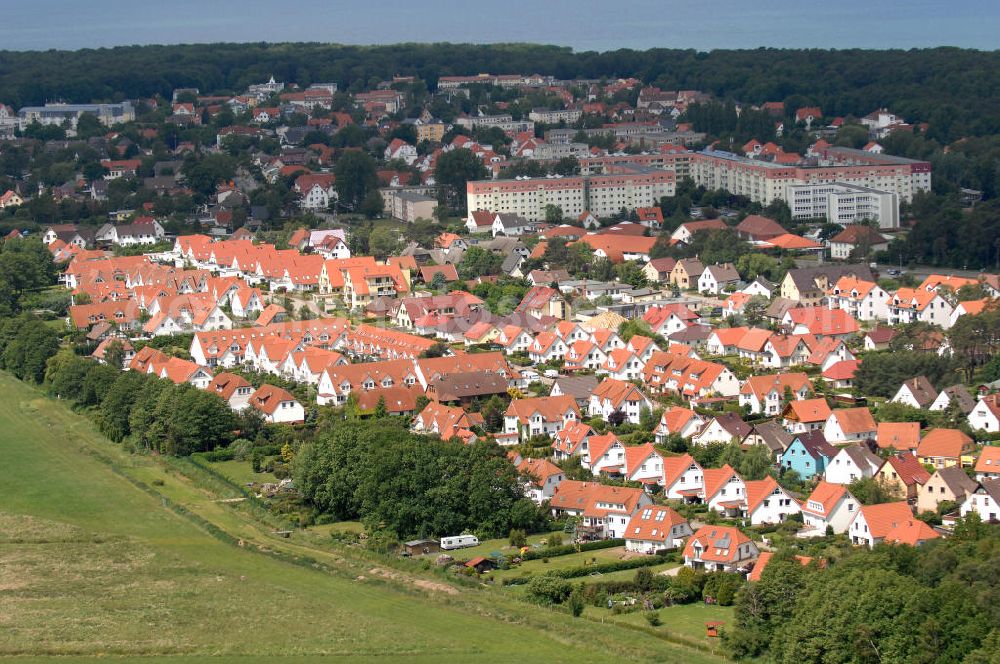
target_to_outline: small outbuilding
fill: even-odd
[[[423,539],[410,541],[404,543],[404,551],[405,555],[414,556],[441,552],[440,544],[437,540],[429,539]]]

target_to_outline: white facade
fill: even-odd
[[[896,193],[876,190],[861,186],[837,182],[788,185],[787,201],[792,212],[793,219],[808,219],[825,218],[830,222],[844,225],[870,220],[877,222],[880,229],[894,229],[899,227],[899,197]]]
[[[847,453],[846,449],[841,449],[830,461],[825,471],[825,479],[828,483],[846,485],[858,479],[873,477],[879,470],[873,463],[864,462],[861,466]]]

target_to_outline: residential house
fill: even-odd
[[[1000,431],[1000,394],[992,394],[981,397],[974,407],[969,413],[967,418],[970,426],[974,429],[993,433]]]
[[[550,396],[557,396],[568,395],[573,397],[581,408],[586,407],[589,403],[591,395],[598,385],[598,380],[596,376],[590,375],[582,375],[578,376],[561,376],[554,381],[550,390]]]
[[[794,439],[794,435],[786,431],[777,420],[768,420],[753,425],[751,431],[741,442],[741,447],[746,451],[757,445],[765,445],[771,453],[775,463],[780,464],[780,459]]]
[[[564,480],[558,486],[549,503],[553,516],[558,518],[564,516],[580,517],[577,527],[577,537],[586,540],[595,540],[624,537],[629,520],[640,510],[652,502],[648,494],[641,489],[604,485],[599,483]]]
[[[518,473],[525,479],[525,495],[539,505],[545,501],[551,499],[560,483],[566,479],[564,471],[556,465],[545,459],[526,459],[517,464]]]
[[[697,445],[705,445],[713,443],[728,443],[734,440],[741,441],[750,433],[751,427],[735,413],[720,413],[705,422],[701,429],[691,437],[691,443]]]
[[[903,383],[900,388],[890,401],[894,403],[901,403],[908,406],[919,409],[929,409],[936,399],[938,394],[936,390],[926,377],[919,376],[908,380]]]
[[[888,311],[888,324],[893,325],[904,325],[915,322],[922,322],[948,329],[951,325],[954,308],[945,298],[936,291],[929,291],[919,288],[901,288],[887,299]]]
[[[687,520],[670,507],[662,506],[646,506],[630,519],[625,530],[625,551],[650,554],[680,548],[686,538],[694,533]]]
[[[733,289],[740,281],[740,276],[732,262],[707,266],[698,278],[697,287],[699,292],[716,295],[728,289]]]
[[[643,268],[643,272],[650,283],[659,284],[669,283],[671,273],[676,264],[676,259],[669,257],[651,259]]]
[[[877,433],[877,426],[871,413],[867,407],[850,408],[833,410],[828,418],[824,427],[824,437],[832,444],[836,444],[848,442],[857,442],[876,439]]]
[[[759,556],[759,550],[754,542],[735,527],[712,525],[705,525],[687,539],[683,553],[684,565],[697,570],[735,572],[748,566]]]
[[[967,475],[964,469],[957,465],[938,468],[919,490],[916,503],[918,513],[923,512],[936,512],[939,504],[946,501],[960,505],[965,502],[967,496],[973,493],[979,486],[978,482]]]
[[[817,474],[822,475],[826,472],[830,462],[837,454],[837,449],[828,443],[820,430],[814,430],[807,433],[801,433],[795,436],[789,446],[781,456],[780,463],[784,468],[795,471],[802,479],[807,480]]]
[[[974,469],[977,481],[993,480],[1000,479],[1000,446],[992,445],[988,445],[982,448]]]
[[[305,413],[302,404],[289,392],[281,388],[268,384],[264,384],[249,397],[249,405],[260,412],[268,423],[299,423],[304,421]]]
[[[565,320],[570,320],[572,313],[572,309],[570,305],[558,290],[545,286],[536,286],[529,289],[515,309],[515,313],[523,313],[540,319],[549,316]]]
[[[582,459],[582,465],[590,469],[593,475],[598,476],[603,473],[621,478],[624,474],[625,460],[625,447],[614,433],[609,432],[601,435],[591,435],[588,440],[588,448]]]
[[[932,411],[944,411],[950,408],[953,408],[963,415],[968,416],[973,410],[978,403],[972,396],[964,385],[959,384],[948,387],[941,391],[929,408]]]
[[[864,321],[881,320],[887,320],[889,308],[888,304],[889,294],[874,282],[862,280],[852,276],[843,276],[826,293],[826,303],[829,309],[840,309],[845,311],[853,318]]]
[[[856,545],[866,545],[871,548],[880,543],[893,531],[912,523],[914,519],[911,509],[906,501],[860,506],[849,526],[848,532],[851,542]]]
[[[664,444],[669,436],[676,435],[685,438],[689,438],[698,432],[705,422],[703,418],[693,410],[679,406],[671,406],[662,413],[660,422],[654,431],[657,444]]]
[[[876,436],[877,445],[882,449],[894,449],[898,451],[915,451],[920,441],[920,422],[878,422]]]
[[[691,502],[699,500],[702,496],[704,489],[704,482],[703,469],[691,455],[685,453],[681,455],[664,457],[662,461],[663,469],[663,494],[666,498]]]
[[[551,436],[565,427],[568,423],[579,419],[580,410],[572,396],[549,396],[512,400],[504,416],[504,436],[503,441],[498,435],[498,441],[509,443],[523,442],[534,436]]]
[[[646,485],[661,485],[664,479],[663,459],[651,442],[641,445],[629,446],[625,448],[625,461],[623,475],[626,480],[640,482]]]
[[[552,439],[553,456],[558,462],[575,455],[584,458],[589,458],[589,437],[596,435],[593,429],[588,425],[582,422],[574,420],[567,423],[563,429],[553,434]]]
[[[221,372],[213,377],[206,390],[217,395],[228,403],[230,408],[235,411],[241,411],[249,405],[250,398],[256,390],[244,377],[227,372]]]
[[[1000,519],[1000,480],[995,479],[981,481],[977,488],[969,495],[960,507],[960,515],[964,518],[972,512],[976,512],[984,523],[996,524]]]
[[[889,456],[875,476],[883,485],[911,502],[915,502],[919,489],[924,486],[931,475],[919,462],[914,453],[906,452]]]
[[[705,468],[702,472],[704,482],[703,499],[710,509],[716,511],[729,518],[742,518],[746,512],[746,491],[744,481],[730,465],[726,464],[719,468]]]
[[[826,423],[832,412],[824,397],[791,401],[784,408],[781,414],[783,424],[789,432],[797,434],[825,428]]]
[[[850,445],[840,449],[829,462],[825,471],[825,480],[830,483],[847,485],[856,480],[874,477],[883,464],[882,459],[871,452],[864,445]]]
[[[852,258],[863,259],[874,252],[883,251],[888,248],[888,240],[870,226],[858,223],[849,225],[842,231],[828,240],[832,259],[847,260]]]
[[[813,394],[812,386],[808,377],[804,372],[769,375],[751,376],[743,383],[740,390],[739,401],[740,406],[749,408],[751,413],[772,416],[780,415],[784,401],[788,396],[792,400],[803,400]]]
[[[652,410],[654,404],[641,390],[632,383],[611,378],[605,378],[597,387],[591,395],[587,412],[592,416],[599,416],[606,421],[611,422],[620,415],[624,421],[639,425],[642,409]]]
[[[860,504],[850,493],[845,486],[820,480],[801,507],[801,511],[805,528],[813,536],[823,536],[829,527],[835,535],[847,532],[858,510]]]
[[[970,466],[974,465],[975,446],[974,441],[964,433],[955,429],[937,428],[928,432],[923,438],[917,448],[917,456],[921,463],[930,465],[937,469],[955,465]]]
[[[670,274],[670,283],[681,290],[698,289],[698,279],[705,270],[705,266],[697,258],[686,258],[678,261],[675,265]]]
[[[779,485],[773,477],[769,476],[761,480],[745,481],[746,501],[746,515],[752,525],[780,523],[793,514],[799,514],[801,510],[798,501]]]

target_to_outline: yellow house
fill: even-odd
[[[920,489],[930,477],[930,473],[923,467],[915,455],[911,453],[901,453],[888,458],[876,474],[876,479],[882,483],[901,498],[911,500],[916,498]]]
[[[24,202],[23,198],[19,196],[14,190],[9,190],[0,197],[0,210],[9,207],[16,207],[22,205]]]
[[[683,290],[697,288],[698,279],[704,271],[704,265],[697,259],[683,259],[678,261],[670,273],[670,283]]]
[[[971,479],[959,466],[950,466],[936,471],[918,492],[917,507],[917,512],[936,511],[940,502],[947,501],[962,503],[966,497],[977,489],[978,483]]]
[[[975,443],[971,438],[959,430],[938,428],[928,432],[920,442],[917,448],[917,457],[921,463],[938,469],[957,465],[973,467],[975,460]]]
[[[422,123],[416,125],[417,141],[420,142],[425,140],[431,142],[441,142],[446,132],[446,124],[438,122]]]

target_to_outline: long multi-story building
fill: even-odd
[[[481,127],[497,127],[506,133],[511,134],[526,133],[533,134],[535,130],[535,125],[533,121],[529,120],[514,120],[510,114],[500,114],[498,115],[461,117],[456,120],[456,124],[471,130]]]
[[[909,202],[915,193],[931,190],[931,165],[926,162],[844,148],[828,148],[820,157],[794,164],[786,164],[748,158],[724,151],[707,150],[693,154],[690,174],[696,183],[710,189],[722,189],[766,205],[776,200],[788,201],[790,186],[842,183],[896,194],[901,202]]]
[[[565,217],[577,217],[586,210],[599,217],[611,217],[622,211],[658,205],[661,198],[675,194],[675,173],[664,170],[646,170],[646,171],[585,176],[511,179],[505,180],[473,181],[467,184],[467,204],[470,211],[486,210],[496,213],[514,213],[530,221],[544,221],[547,206],[552,205],[559,207]]]
[[[104,126],[110,126],[135,120],[135,109],[129,101],[119,103],[101,104],[72,104],[50,103],[40,107],[36,106],[22,107],[18,112],[18,121],[22,130],[36,122],[42,125],[62,125],[75,129],[81,115],[88,113],[94,115]]]
[[[804,220],[824,218],[831,222],[843,225],[869,220],[877,222],[881,229],[894,229],[899,227],[899,197],[896,193],[876,190],[861,186],[836,182],[796,185],[788,185],[787,201],[794,219]]]

